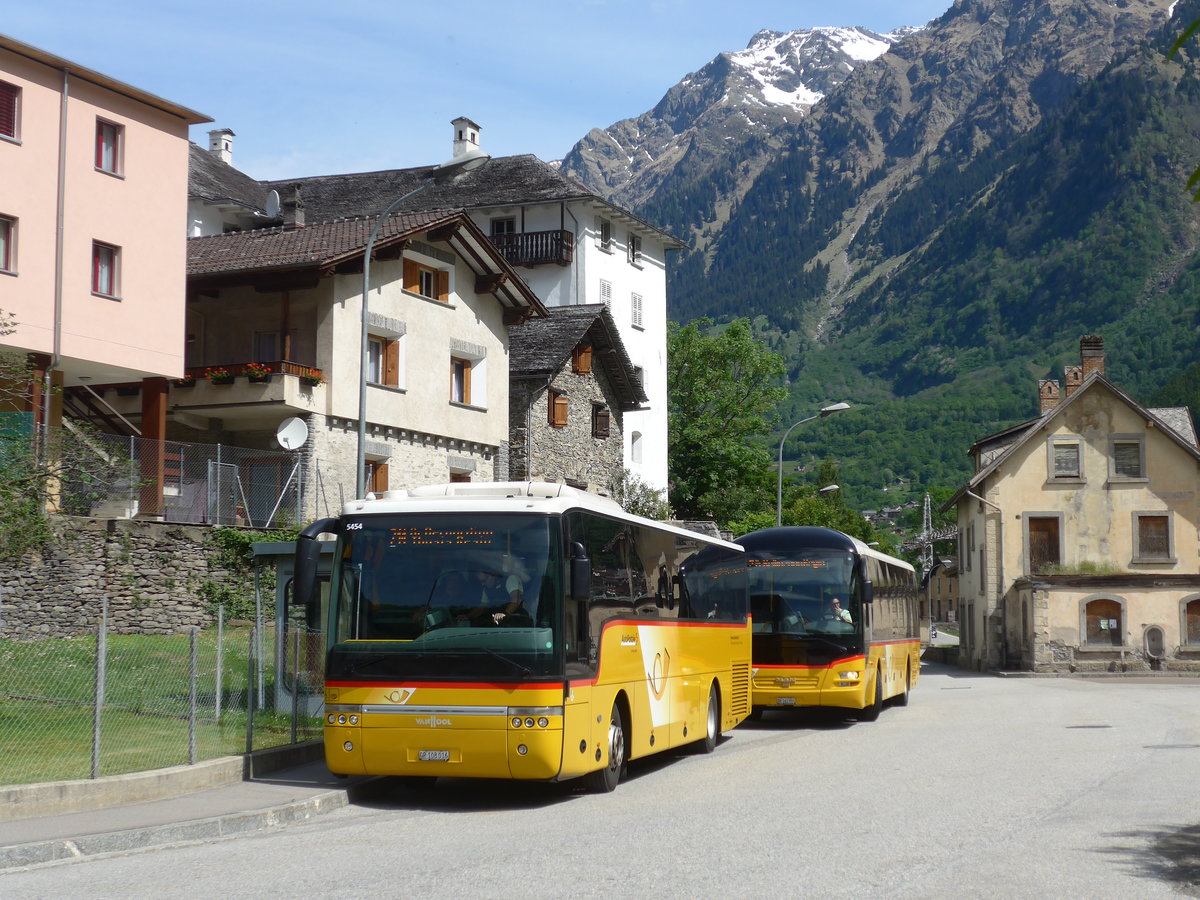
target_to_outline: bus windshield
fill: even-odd
[[[781,634],[810,637],[848,648],[861,642],[862,630],[861,590],[856,589],[855,554],[844,550],[808,548],[792,556],[773,556],[768,552],[758,551],[747,561],[751,609],[755,634]]]
[[[346,517],[334,574],[336,602],[332,611],[332,643],[327,678],[368,679],[384,677],[513,680],[561,674],[561,574],[557,520],[543,516],[471,512]]]

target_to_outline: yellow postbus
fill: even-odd
[[[787,707],[838,707],[852,711],[862,720],[875,721],[887,699],[904,706],[919,676],[921,648],[918,595],[913,567],[836,530],[817,527],[774,527],[753,532],[737,539],[745,550],[753,627],[753,659],[752,714],[756,719],[764,709]]]
[[[321,605],[315,570],[320,534],[334,534],[338,542],[327,603],[324,732],[327,764],[333,773],[407,776],[416,779],[475,777],[557,781],[585,777],[594,791],[611,791],[623,777],[628,761],[686,744],[711,752],[721,734],[748,716],[751,642],[743,553],[738,545],[625,513],[614,501],[550,483],[464,483],[421,487],[350,502],[339,517],[312,523],[298,541],[293,602]]]

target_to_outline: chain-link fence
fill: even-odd
[[[89,778],[171,766],[316,738],[322,734],[323,636],[306,628],[300,609],[281,628],[256,626],[225,627],[222,614],[211,628],[180,634],[113,634],[108,631],[105,612],[94,634],[26,642],[0,638],[0,785]]]
[[[125,518],[137,515],[160,517],[169,522],[279,528],[300,521],[303,467],[297,453],[213,444],[199,444],[106,434],[69,421],[44,439],[47,468],[58,478],[57,503],[61,511],[76,515]]]

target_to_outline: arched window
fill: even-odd
[[[1185,601],[1183,606],[1184,644],[1188,646],[1200,646],[1200,598],[1195,598]]]
[[[1122,646],[1124,642],[1122,606],[1118,600],[1103,598],[1092,600],[1086,604],[1084,617],[1086,633],[1085,641],[1087,645],[1104,646]]]

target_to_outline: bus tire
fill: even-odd
[[[589,774],[586,778],[588,788],[594,793],[607,793],[613,791],[625,774],[627,763],[627,728],[621,706],[615,701],[610,716],[608,736],[608,760],[604,768]]]
[[[713,752],[716,748],[721,730],[720,725],[720,702],[717,684],[713,682],[710,687],[705,720],[706,729],[704,738],[693,745],[697,753],[708,754]]]
[[[909,693],[911,689],[911,661],[906,667],[906,673],[904,689],[902,693],[895,698],[895,705],[901,707],[909,705]]]
[[[872,722],[876,721],[880,714],[883,703],[882,674],[878,666],[875,671],[875,675],[874,698],[872,703],[860,711],[858,717],[861,721]]]

